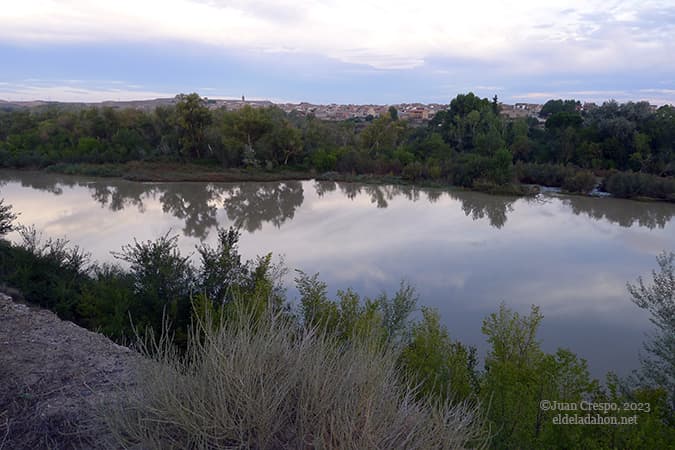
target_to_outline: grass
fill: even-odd
[[[418,398],[416,390],[405,385],[398,376],[395,353],[366,343],[339,344],[337,340],[315,329],[303,329],[282,316],[255,318],[245,313],[240,313],[216,327],[195,326],[190,334],[186,354],[178,354],[170,345],[166,336],[158,342],[145,341],[140,350],[153,362],[143,365],[137,390],[127,394],[117,408],[106,412],[107,421],[121,445],[152,449],[180,448],[327,449],[447,449],[485,447],[487,439],[477,405],[465,403],[453,404]],[[205,323],[213,323],[207,316]]]

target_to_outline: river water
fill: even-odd
[[[477,347],[482,354],[488,346],[480,330],[482,319],[503,302],[518,312],[527,313],[531,304],[539,305],[544,316],[539,336],[547,352],[565,346],[588,360],[592,374],[601,378],[608,369],[624,375],[639,365],[638,352],[651,326],[647,314],[631,303],[625,284],[650,275],[660,251],[675,251],[675,204],[545,194],[533,199],[486,195],[473,192],[380,185],[306,181],[226,183],[141,183],[27,172],[0,171],[0,195],[20,213],[19,223],[36,226],[47,237],[64,237],[87,250],[99,262],[115,260],[109,251],[119,251],[122,245],[138,240],[153,239],[170,231],[181,236],[180,249],[189,254],[201,242],[214,242],[216,226],[237,226],[243,230],[239,248],[246,259],[272,252],[288,266],[289,297],[297,296],[292,284],[294,269],[317,273],[328,283],[330,293],[349,287],[372,297],[383,291],[393,293],[403,279],[416,286],[421,305],[437,308],[452,337]]]

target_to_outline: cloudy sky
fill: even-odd
[[[655,104],[675,103],[675,1],[647,1],[475,0],[469,1],[325,0],[4,0],[0,17],[0,99],[82,101],[119,100],[163,97],[194,91],[212,98],[238,97],[323,103],[354,103],[447,102],[458,93],[472,91],[482,96],[498,95],[505,102],[543,102],[550,98],[574,98],[589,101],[620,100],[647,100]]]

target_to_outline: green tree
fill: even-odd
[[[652,271],[652,284],[647,286],[641,277],[637,279],[637,284],[628,284],[627,287],[634,303],[639,307],[648,311],[651,315],[650,320],[656,327],[656,332],[651,341],[644,344],[646,354],[642,359],[642,369],[639,373],[639,380],[648,387],[661,387],[667,392],[670,405],[671,414],[675,414],[675,271],[674,267],[675,259],[675,252],[663,252],[656,258],[660,271]]]
[[[204,100],[196,93],[190,94],[181,94],[177,96],[176,113],[177,111],[177,122],[180,132],[180,143],[182,147],[184,155],[191,156],[200,159],[204,150],[205,133],[207,126],[211,123],[212,119],[211,114]]]
[[[598,390],[598,383],[590,378],[586,362],[567,350],[560,349],[553,355],[543,352],[537,339],[537,330],[543,318],[538,307],[532,306],[529,315],[522,316],[501,304],[498,312],[490,315],[483,322],[482,330],[491,346],[485,360],[485,373],[482,379],[480,395],[484,404],[489,405],[488,418],[493,423],[495,433],[493,444],[495,448],[547,448],[558,447],[562,443],[563,448],[588,448],[588,444],[581,443],[583,436],[577,428],[552,425],[550,413],[540,408],[540,401],[545,400],[563,402],[578,402],[589,397]]]
[[[488,416],[495,426],[495,436],[494,440],[499,448],[512,448],[523,447],[525,442],[531,442],[536,428],[538,413],[537,402],[540,390],[539,370],[544,360],[544,355],[536,338],[536,333],[543,317],[536,306],[532,306],[529,316],[522,316],[510,310],[502,303],[497,313],[492,313],[483,322],[482,331],[486,336],[491,348],[485,359],[485,371],[481,391],[483,403],[491,405]]]
[[[392,120],[395,121],[399,120],[398,110],[393,106],[390,106],[388,110],[389,115]]]
[[[276,121],[270,133],[269,139],[272,147],[272,154],[277,164],[287,165],[291,158],[299,157],[303,153],[302,136],[301,131],[293,126],[288,120],[284,119],[280,121]]]
[[[532,145],[528,136],[528,127],[527,120],[517,120],[511,123],[510,131],[511,135],[510,144],[510,149],[516,160],[520,160],[525,161],[529,160]]]
[[[16,218],[16,214],[13,213],[11,205],[4,204],[4,199],[0,199],[0,237],[12,231],[13,229],[13,222]]]
[[[566,100],[559,99],[555,100],[550,100],[545,103],[542,108],[540,112],[540,117],[547,117],[559,113],[574,113],[580,108],[581,104],[579,101],[573,100]]]
[[[490,180],[500,185],[511,183],[513,180],[513,166],[512,161],[513,157],[510,151],[504,148],[498,150],[491,159],[491,166],[489,176]]]
[[[272,129],[273,123],[263,109],[253,108],[248,104],[240,110],[234,113],[232,127],[232,131],[237,138],[244,144],[244,153],[245,163],[254,165],[261,162],[258,157],[256,146],[257,142],[267,133]]]
[[[422,308],[422,321],[413,325],[410,341],[403,350],[400,359],[403,368],[413,385],[418,385],[421,396],[429,396],[456,401],[466,400],[475,391],[477,384],[476,364],[477,360],[474,348],[468,348],[458,341],[454,341],[450,338],[446,328],[440,324],[440,317],[437,311],[427,308]]]
[[[368,152],[371,157],[375,158],[384,154],[391,156],[394,150],[400,143],[405,131],[405,122],[399,121],[394,122],[389,115],[384,115],[374,120],[362,131],[360,136],[361,146]]]

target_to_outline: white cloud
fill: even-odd
[[[668,1],[633,1],[608,3],[604,1],[506,1],[490,0],[469,2],[377,0],[254,0],[115,0],[22,0],[4,5],[0,23],[0,40],[64,42],[126,40],[136,41],[179,40],[257,51],[317,53],[346,62],[367,64],[377,68],[397,69],[421,66],[428,57],[471,58],[508,63],[518,70],[546,71],[554,67],[581,67],[591,71],[609,67],[622,67],[639,62],[646,64],[671,64],[675,34],[668,18],[674,9]]]

